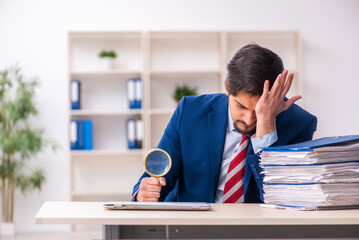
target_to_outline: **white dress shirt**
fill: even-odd
[[[235,129],[233,125],[233,121],[230,114],[230,110],[228,108],[228,123],[227,128],[224,148],[222,157],[222,161],[217,190],[215,198],[215,203],[222,203],[223,192],[227,174],[230,162],[234,157],[239,147],[239,145],[242,139],[242,134]],[[278,139],[276,129],[270,133],[265,135],[262,139],[253,135],[250,139],[253,147],[254,153],[260,152],[262,148],[267,147],[273,144]]]

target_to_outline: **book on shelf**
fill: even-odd
[[[143,136],[143,124],[142,120],[138,119],[134,119],[130,118],[132,119],[128,119],[126,123],[126,129],[127,139],[128,149],[140,149],[142,148]]]
[[[84,150],[92,150],[93,148],[93,124],[92,120],[88,119],[84,119],[86,120],[83,120],[83,128]]]
[[[72,110],[76,110],[81,109],[81,89],[81,84],[79,80],[73,79],[72,79],[70,83],[70,96],[71,108]]]
[[[127,97],[128,105],[129,109],[141,109],[142,107],[143,92],[142,89],[142,83],[141,79],[128,79],[127,82]]]
[[[137,109],[141,109],[142,107],[142,97],[143,99],[142,92],[143,92],[142,89],[142,83],[141,79],[135,79],[135,105]]]
[[[76,150],[77,146],[78,139],[77,136],[77,124],[76,120],[71,120],[70,123],[70,149],[72,150]]]
[[[136,148],[138,149],[142,149],[144,133],[143,135],[143,121],[139,119],[137,119],[136,122]]]
[[[260,155],[260,165],[264,171],[260,173],[264,175],[263,181],[264,201],[267,204],[274,205],[280,208],[287,208],[301,210],[314,210],[349,209],[359,208],[359,135],[349,135],[351,136],[333,137],[327,137],[292,145],[264,148]]]
[[[85,119],[83,120],[71,120],[70,125],[70,140],[71,150],[92,150],[93,148],[93,124],[91,119]]]
[[[77,139],[76,150],[84,150],[84,125],[82,120],[76,120],[77,126]]]

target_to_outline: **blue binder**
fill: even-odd
[[[71,120],[70,125],[70,140],[71,150],[92,150],[93,148],[93,124],[91,119],[86,119],[84,120]]]
[[[142,107],[143,92],[142,89],[142,83],[141,79],[128,79],[127,82],[127,98],[129,109],[141,109]]]
[[[76,150],[83,150],[84,148],[84,131],[83,122],[84,121],[80,120],[75,121],[77,122],[77,139]]]
[[[70,123],[70,149],[72,150],[76,150],[77,148],[78,140],[77,135],[78,137],[77,132],[77,121],[75,120],[71,120]]]
[[[83,132],[84,140],[83,138],[84,144],[84,150],[92,150],[93,148],[93,124],[91,119],[86,119],[84,120],[83,121]]]
[[[128,79],[127,82],[127,97],[128,105],[129,109],[134,109],[136,108],[135,95],[135,83],[134,79]]]
[[[359,143],[359,135],[345,135],[347,136],[343,136],[327,137],[321,138],[296,144],[280,146],[271,147],[263,148],[263,151],[314,151],[312,150],[318,147],[334,145],[344,143],[358,141]]]
[[[135,139],[136,143],[136,148],[138,149],[142,149],[143,143],[143,121],[141,120],[136,120],[136,135]]]
[[[72,79],[70,83],[70,93],[71,109],[73,110],[77,110],[81,108],[80,94],[81,90],[81,85],[79,80]]]
[[[134,79],[135,85],[135,108],[137,109],[141,109],[142,107],[142,83],[141,79]]]
[[[126,129],[127,137],[128,149],[136,149],[136,120],[134,119],[128,119],[126,124],[127,130]]]

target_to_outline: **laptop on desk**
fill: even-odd
[[[103,204],[104,208],[112,210],[181,210],[192,210],[196,211],[201,210],[208,210],[211,208],[209,204],[204,202],[142,202],[120,201],[114,201],[112,202],[106,202]]]

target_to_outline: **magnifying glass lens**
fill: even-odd
[[[146,172],[150,174],[152,176],[157,177],[165,175],[169,170],[171,166],[171,160],[167,152],[166,152],[161,149],[154,149],[148,153],[144,160],[144,165]]]

